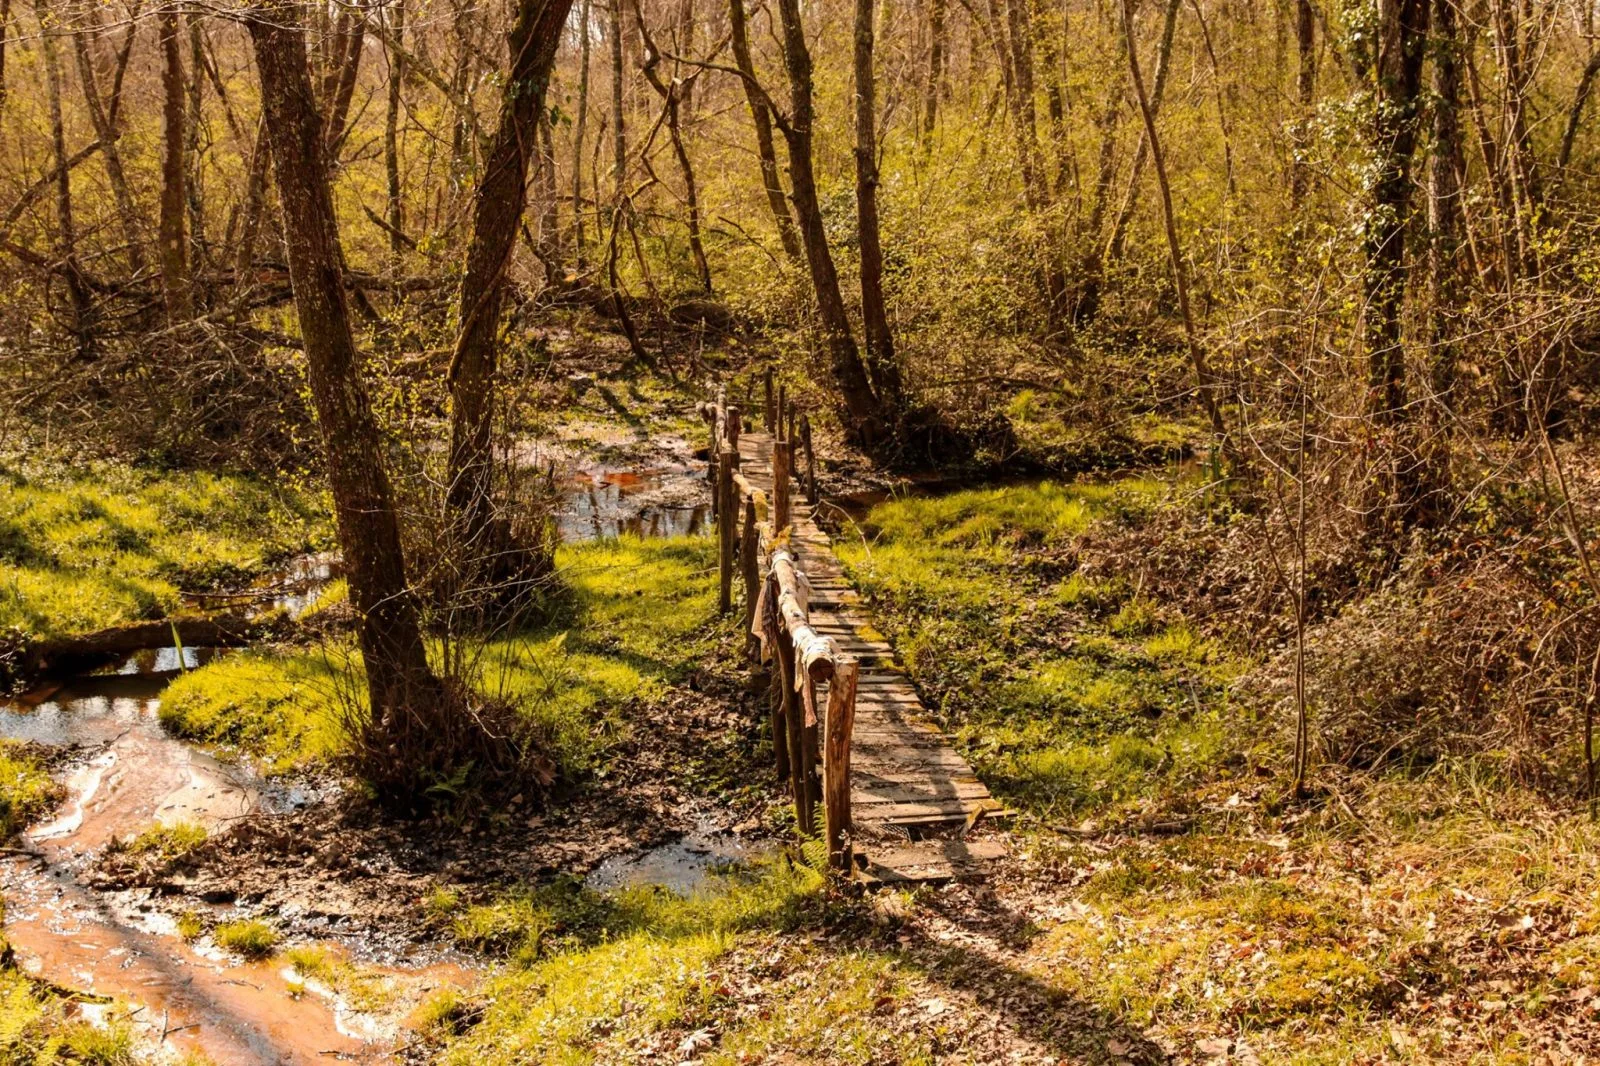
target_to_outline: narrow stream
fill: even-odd
[[[242,764],[227,764],[164,733],[156,714],[161,690],[178,673],[179,651],[144,652],[109,672],[46,685],[21,699],[0,705],[0,735],[77,747],[85,753],[66,772],[67,800],[52,817],[28,830],[17,849],[0,861],[0,880],[6,901],[5,932],[24,968],[57,984],[132,1004],[132,1022],[154,1042],[203,1053],[220,1066],[384,1059],[398,1034],[393,1021],[352,1012],[330,989],[295,995],[281,962],[240,963],[213,949],[183,942],[170,918],[132,894],[102,894],[84,886],[82,876],[100,848],[159,824],[191,823],[215,831],[257,809],[305,802],[305,795],[263,781]],[[414,982],[460,981],[461,973],[390,970],[391,975]],[[184,649],[184,667],[198,665],[212,654],[208,649]],[[220,920],[232,916],[232,907],[220,904],[209,907]],[[83,1009],[92,1016],[112,1008],[91,1006]]]
[[[202,1053],[220,1066],[389,1060],[400,1033],[397,1018],[357,1013],[332,991],[298,979],[279,962],[241,962],[201,942],[185,943],[170,917],[134,892],[103,893],[85,886],[84,877],[102,848],[158,825],[195,824],[215,832],[259,809],[281,809],[316,799],[261,779],[246,763],[225,762],[165,733],[157,717],[162,692],[173,679],[223,653],[221,649],[172,647],[142,652],[90,674],[41,683],[21,697],[0,701],[0,737],[74,750],[62,778],[68,798],[50,818],[30,828],[0,862],[0,888],[5,898],[5,933],[24,969],[56,984],[117,1002],[79,1006],[87,1018],[131,1015],[129,1021],[153,1043]],[[592,466],[569,474],[557,516],[558,534],[567,541],[635,534],[649,536],[696,535],[704,530],[708,516],[705,483],[685,462],[645,471]],[[650,882],[689,892],[717,865],[742,856],[738,839],[706,829],[655,848],[610,859],[590,879],[598,889]],[[191,609],[305,612],[338,571],[336,558],[310,556],[243,591],[187,597]],[[380,971],[416,993],[438,984],[466,984],[471,975],[451,965],[422,969]],[[232,903],[196,903],[220,921],[236,916]]]

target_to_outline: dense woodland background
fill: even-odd
[[[583,320],[623,332],[636,362],[691,379],[770,362],[847,445],[901,469],[1081,471],[1193,458],[1207,505],[1160,538],[1147,581],[1283,665],[1273,699],[1303,722],[1309,703],[1326,704],[1325,754],[1356,766],[1462,745],[1497,753],[1518,776],[1581,791],[1591,776],[1587,726],[1599,671],[1591,522],[1599,486],[1585,440],[1595,404],[1600,150],[1591,98],[1600,62],[1593,3],[1487,0],[1101,3],[736,1],[284,4],[256,8],[3,0],[0,324],[9,436],[165,463],[328,470],[358,495],[371,467],[426,468],[449,418],[448,504],[461,512],[494,495],[490,437],[526,429],[539,408],[495,397],[550,397],[549,337]],[[354,335],[376,418],[391,452],[315,448],[316,346]],[[337,229],[320,304],[290,286],[296,237],[320,229],[301,208],[327,191]],[[306,132],[295,158],[271,165],[274,126]],[[395,530],[366,531],[392,547],[386,581],[407,582]],[[349,305],[351,331],[319,310]]]

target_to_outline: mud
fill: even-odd
[[[154,825],[195,824],[222,835],[249,818],[278,816],[320,798],[313,789],[267,784],[245,764],[228,764],[164,734],[156,717],[161,690],[172,677],[210,657],[205,648],[145,652],[104,673],[49,685],[0,708],[0,735],[52,745],[72,752],[62,771],[68,798],[52,817],[32,827],[0,866],[6,905],[5,933],[23,969],[54,984],[118,1002],[86,1008],[90,1017],[127,1017],[149,1042],[202,1052],[221,1066],[348,1059],[376,1061],[386,1056],[400,1034],[398,1015],[382,1010],[355,1011],[332,990],[286,979],[279,964],[239,962],[214,949],[184,943],[177,934],[176,913],[159,905],[162,889],[116,890],[94,871],[129,838]],[[388,972],[395,1004],[405,1006],[442,981],[460,982],[466,971],[433,966]],[[214,896],[194,898],[185,909],[217,921],[243,913]]]

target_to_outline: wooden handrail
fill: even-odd
[[[714,402],[700,404],[700,414],[710,430],[708,478],[714,487],[719,555],[719,604],[729,611],[736,554],[744,580],[744,618],[753,658],[775,664],[771,720],[775,761],[779,778],[790,781],[799,829],[805,836],[815,832],[815,807],[820,800],[824,809],[824,832],[831,865],[849,874],[854,869],[850,831],[850,751],[859,667],[854,658],[841,652],[833,638],[817,632],[809,616],[809,584],[797,552],[787,541],[792,507],[791,478],[799,479],[808,499],[816,500],[815,462],[811,454],[809,419],[799,423],[807,463],[798,471],[793,440],[795,413],[781,384],[774,403],[770,374],[767,379],[767,425],[774,432],[771,495],[755,486],[740,468],[738,441],[743,428],[740,408],[726,404],[726,390],[718,388]],[[827,703],[819,715],[817,684],[827,683]]]

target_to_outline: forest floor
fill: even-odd
[[[262,797],[246,815],[193,825],[133,805],[100,842],[54,865],[109,913],[140,916],[141,945],[257,983],[262,996],[301,1003],[309,979],[343,1017],[383,1017],[388,1027],[341,1055],[482,1063],[1576,1062],[1600,1058],[1600,908],[1593,897],[1600,829],[1472,763],[1440,763],[1413,775],[1321,772],[1311,801],[1290,801],[1283,731],[1238,693],[1261,667],[1159,588],[1147,536],[1204,523],[1215,503],[1189,473],[1170,469],[923,493],[893,489],[840,449],[824,448],[823,490],[855,501],[832,514],[839,553],[937,720],[1015,817],[974,830],[1009,845],[982,881],[863,893],[828,881],[785,847],[793,822],[769,768],[761,699],[739,657],[737,624],[715,616],[711,543],[700,531],[695,387],[619,373],[618,350],[575,337],[553,346],[562,371],[545,385],[556,419],[531,465],[557,460],[566,486],[560,610],[530,631],[477,648],[482,685],[516,700],[546,740],[552,781],[495,810],[478,809],[467,790],[427,823],[384,819],[332,771],[353,652],[337,623],[337,585],[312,604],[306,638],[198,662],[158,695],[167,732],[214,752]],[[316,494],[271,493],[245,478],[182,481],[109,466],[75,473],[12,466],[0,540],[0,616],[28,634],[68,631],[176,609],[186,593],[250,582],[327,539]],[[151,1009],[76,1001],[71,964],[39,984],[14,967],[0,972],[0,1041],[15,1061],[121,1062],[147,1057],[231,1058]],[[10,742],[0,766],[7,829],[38,823],[106,749]],[[9,926],[27,965],[30,911],[25,856],[8,872]],[[8,730],[23,736],[49,698],[4,709]]]

